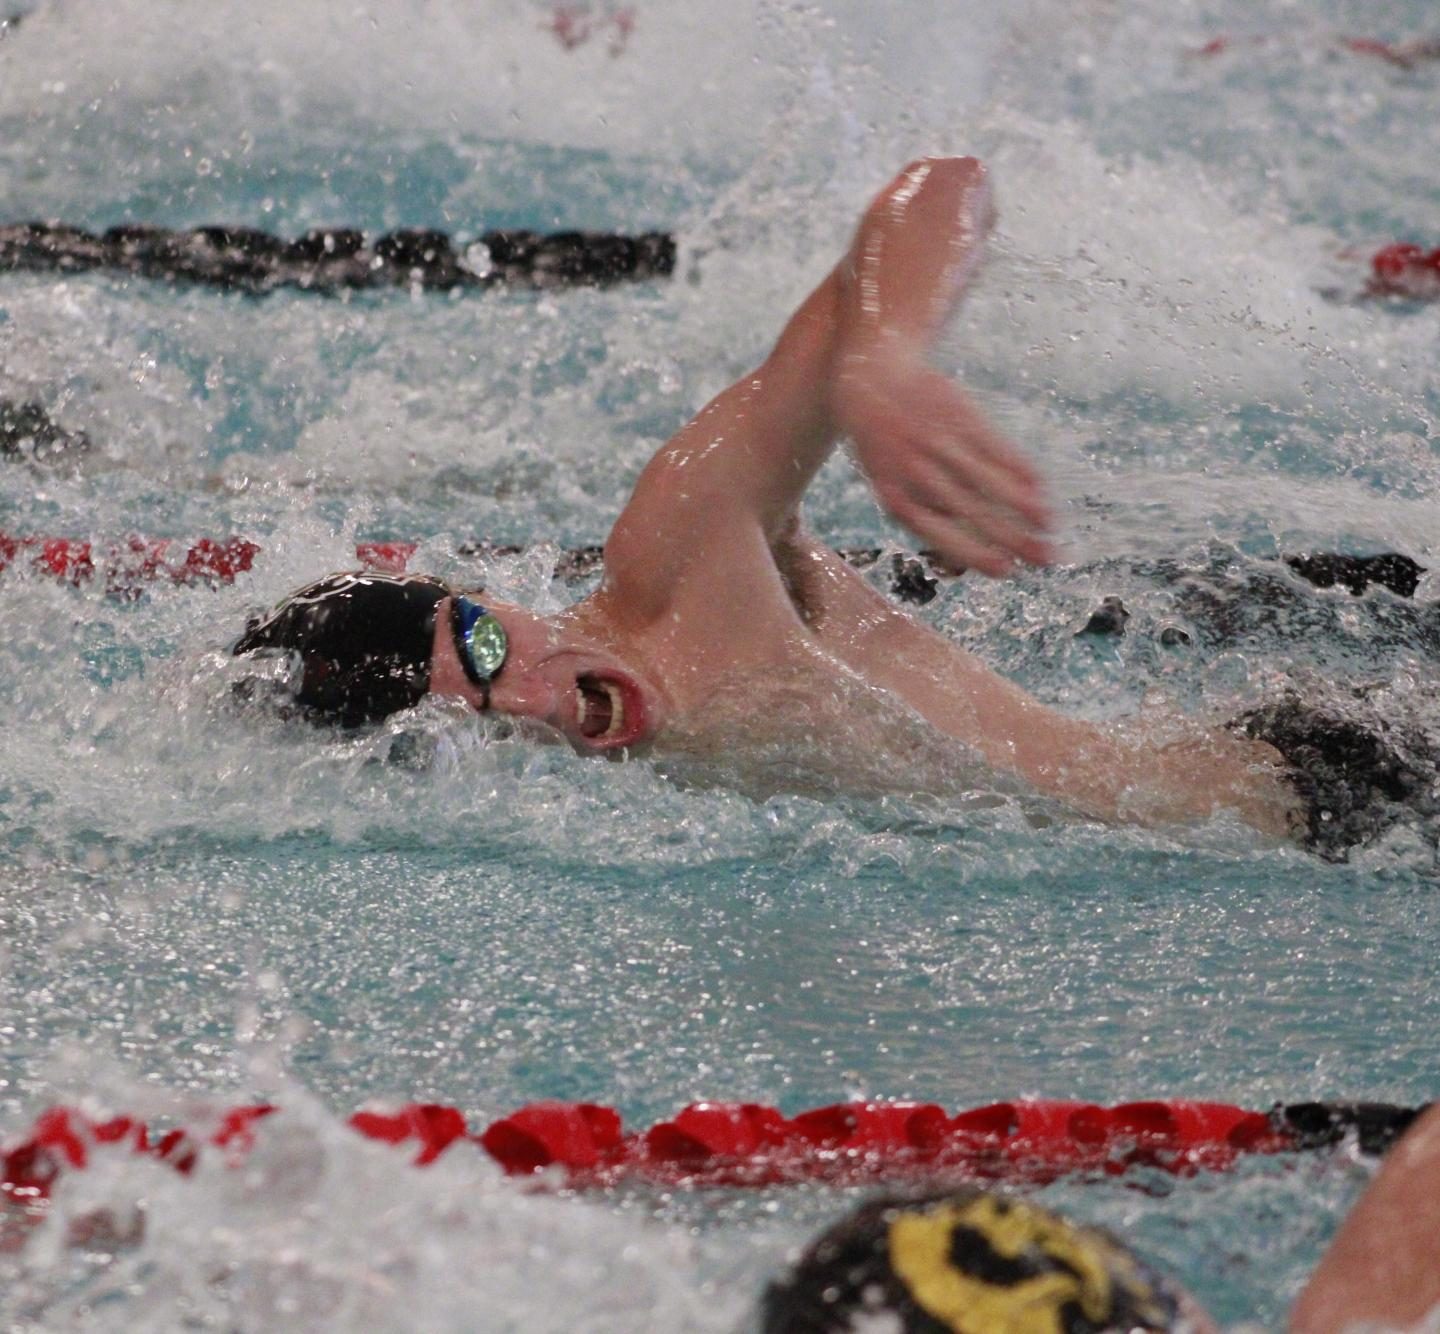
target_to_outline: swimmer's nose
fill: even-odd
[[[558,714],[558,691],[550,682],[522,671],[515,673],[503,672],[493,683],[490,690],[489,705],[491,710],[515,716],[543,719],[550,719]]]
[[[545,667],[553,648],[553,632],[548,622],[519,606],[504,604],[497,607],[510,642],[510,652],[505,659],[505,665],[490,686],[490,707],[498,713],[509,713],[513,716],[552,720],[560,716],[562,686]]]

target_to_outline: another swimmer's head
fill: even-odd
[[[1019,1198],[968,1188],[917,1198],[886,1197],[864,1204],[811,1243],[789,1276],[767,1289],[762,1315],[763,1334],[835,1334],[874,1327],[901,1334],[1099,1334],[1103,1331],[1207,1330],[1211,1326],[1188,1295],[1153,1272],[1127,1248],[1101,1229],[1077,1224]]]
[[[289,656],[296,665],[284,702],[308,721],[351,729],[375,723],[417,704],[428,693],[462,699],[477,711],[492,711],[545,723],[581,751],[617,751],[649,741],[665,713],[660,695],[584,628],[583,618],[568,614],[546,620],[514,604],[459,594],[437,578],[362,572],[328,576],[295,592],[264,617],[253,619],[232,650],[235,656]]]

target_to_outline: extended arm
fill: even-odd
[[[992,430],[958,387],[924,363],[931,343],[977,262],[991,209],[984,169],[973,159],[926,159],[908,166],[866,210],[850,251],[793,316],[770,356],[757,370],[720,394],[651,460],[612,535],[606,558],[614,566],[657,566],[673,573],[698,560],[737,554],[748,530],[771,545],[793,528],[801,497],[841,434],[850,434],[879,498],[895,517],[954,564],[1002,574],[1015,560],[1044,561],[1050,555],[1042,533],[1049,520],[1038,476],[1016,449]]]

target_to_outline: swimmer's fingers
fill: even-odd
[[[932,510],[971,526],[1022,561],[1043,565],[1054,558],[1048,535],[1054,521],[1040,482],[1028,465],[1016,466],[1013,448],[998,438],[995,446],[942,431],[925,437],[915,445],[904,480],[914,500]]]
[[[903,468],[891,467],[882,476],[869,469],[877,499],[892,517],[935,549],[949,566],[971,568],[996,577],[1008,574],[1016,563],[1048,564],[1054,556],[1045,531],[991,490],[976,487],[968,480],[983,470],[972,464],[963,469],[960,481],[918,449]],[[1001,497],[1013,495],[1013,487],[1001,486]]]
[[[951,519],[919,508],[904,522],[906,527],[935,551],[943,555],[946,566],[951,570],[975,571],[996,578],[1003,578],[1015,569],[1015,560],[985,540],[968,534]]]
[[[877,488],[877,495],[889,513],[939,555],[948,567],[974,570],[996,578],[1009,574],[1019,560],[1039,565],[1049,558],[1048,547],[1004,509],[990,505],[973,495],[958,491],[940,506],[936,502],[937,489],[932,482],[916,487],[891,484]]]
[[[985,467],[970,462],[962,471],[958,482],[942,462],[918,461],[904,487],[905,495],[894,499],[894,505],[905,512],[894,515],[919,535],[931,539],[951,564],[959,562],[959,548],[964,549],[969,567],[994,575],[1007,573],[1016,560],[1038,566],[1053,560],[1052,547],[1044,532],[1010,500],[1013,490],[1008,484],[984,485],[974,479]],[[922,532],[912,525],[922,522],[936,532]],[[974,551],[978,545],[983,552],[979,557]]]
[[[1047,536],[1053,521],[1039,474],[1014,445],[1004,438],[951,382],[928,367],[890,364],[884,377],[867,374],[846,388],[843,422],[856,444],[857,455],[886,511],[917,535],[931,542],[946,560],[993,574],[1005,574],[1017,560],[1041,565],[1053,558]]]
[[[1039,472],[1013,443],[1000,433],[963,393],[942,379],[936,413],[925,434],[925,442],[942,475],[950,483],[1015,512],[1034,533],[1049,532],[1055,520]]]

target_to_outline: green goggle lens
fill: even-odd
[[[455,596],[452,607],[452,622],[457,652],[467,677],[476,686],[486,688],[502,669],[508,652],[508,637],[499,620],[483,606],[462,596]]]

